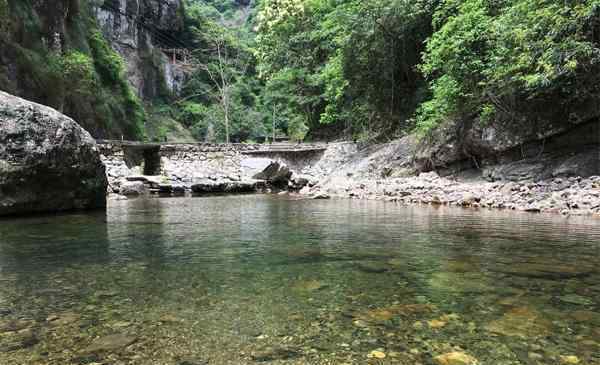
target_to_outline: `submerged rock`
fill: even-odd
[[[91,135],[71,119],[55,110],[8,94],[0,91],[0,215],[65,211],[69,210],[102,208],[106,206],[106,197],[107,181],[104,164],[100,161],[100,155],[95,142]]]
[[[560,356],[560,360],[561,364],[574,365],[580,364],[580,359],[576,356],[572,355],[568,355],[566,356]]]
[[[122,334],[114,334],[95,339],[83,352],[87,354],[103,352],[113,352],[120,349],[128,346],[132,344],[137,341],[137,338],[135,337]]]
[[[304,280],[306,281],[301,281],[294,284],[293,289],[299,291],[304,291],[309,292],[316,291],[322,289],[326,287],[326,285],[321,282],[317,280]]]
[[[30,347],[40,342],[34,330],[28,328],[15,332],[11,332],[2,336],[0,343],[0,352],[7,352],[14,351]]]
[[[452,352],[441,355],[434,358],[434,362],[439,365],[474,365],[478,364],[477,359],[463,352]]]
[[[496,289],[490,281],[479,273],[444,272],[435,272],[428,281],[431,288],[436,291],[445,292],[468,293],[476,293],[491,292]]]
[[[252,359],[259,362],[262,362],[278,360],[284,360],[297,357],[301,354],[296,349],[285,347],[275,347],[273,348],[269,348],[259,351],[257,351],[251,354]]]
[[[584,265],[572,265],[562,264],[558,262],[545,262],[543,263],[523,263],[507,265],[499,265],[492,270],[506,274],[516,276],[533,278],[552,279],[581,278],[589,276],[594,272],[594,268]]]
[[[592,305],[593,301],[585,297],[579,295],[573,294],[569,294],[559,297],[559,301],[570,304],[583,305]]]
[[[390,270],[390,267],[383,262],[374,261],[370,261],[368,262],[359,262],[358,261],[357,266],[359,270],[368,273],[382,273],[386,272]]]
[[[374,350],[370,352],[367,357],[370,358],[382,359],[386,358],[386,354],[382,351],[376,350]]]
[[[541,337],[548,335],[551,331],[552,323],[541,315],[539,312],[527,307],[517,307],[507,312],[499,319],[492,321],[485,327],[488,331],[493,333],[507,336],[524,338]]]
[[[207,365],[208,363],[208,361],[200,359],[192,358],[183,358],[185,359],[180,359],[177,363],[177,365]]]
[[[28,320],[3,320],[5,321],[0,321],[0,333],[22,331],[20,330],[26,329],[34,325],[35,322]]]

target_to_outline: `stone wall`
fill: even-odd
[[[114,141],[98,141],[101,157],[106,166],[109,183],[108,193],[119,193],[124,183],[128,181],[143,180],[143,176],[152,176],[156,184],[168,185],[183,190],[191,191],[194,184],[226,183],[231,182],[252,181],[256,175],[266,169],[270,164],[275,163],[291,171],[294,176],[304,175],[309,180],[321,175],[327,170],[321,161],[326,157],[327,161],[337,161],[325,152],[328,151],[321,145],[301,145],[308,150],[283,150],[291,146],[278,144],[270,145],[244,144],[150,144]]]

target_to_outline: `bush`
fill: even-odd
[[[100,31],[94,29],[88,39],[94,60],[95,67],[105,84],[110,85],[114,85],[127,86],[123,76],[124,72],[124,63],[122,59],[110,46],[106,41]]]

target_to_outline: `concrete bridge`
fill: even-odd
[[[97,140],[98,145],[105,146],[109,145],[123,147],[128,149],[147,150],[152,150],[157,149],[161,150],[186,149],[186,147],[191,147],[209,152],[232,150],[245,154],[293,153],[312,152],[323,151],[327,149],[328,143],[321,142],[315,143],[298,143],[280,142],[260,144],[234,143],[224,144],[226,143],[202,143],[204,142],[192,143],[152,142],[143,142],[120,140]]]
[[[236,143],[224,144],[202,143],[152,143],[116,140],[96,140],[103,161],[107,168],[110,186],[115,186],[128,177],[135,176],[160,176],[171,185],[180,185],[189,188],[194,181],[206,179],[233,181],[252,177],[274,161],[281,162],[291,169],[298,172],[306,166],[312,165],[322,157],[330,145],[326,143],[287,143],[281,142],[266,144],[252,144]]]

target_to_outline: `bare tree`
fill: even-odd
[[[199,67],[206,72],[210,79],[216,92],[213,94],[221,108],[223,113],[225,130],[226,143],[230,143],[230,131],[231,95],[232,87],[239,75],[243,75],[248,67],[248,63],[244,61],[243,52],[238,48],[229,46],[226,32],[217,32],[217,34],[205,34],[203,35],[209,44],[209,48],[199,51],[203,54],[202,59],[213,59],[215,62],[203,62],[196,60]]]

